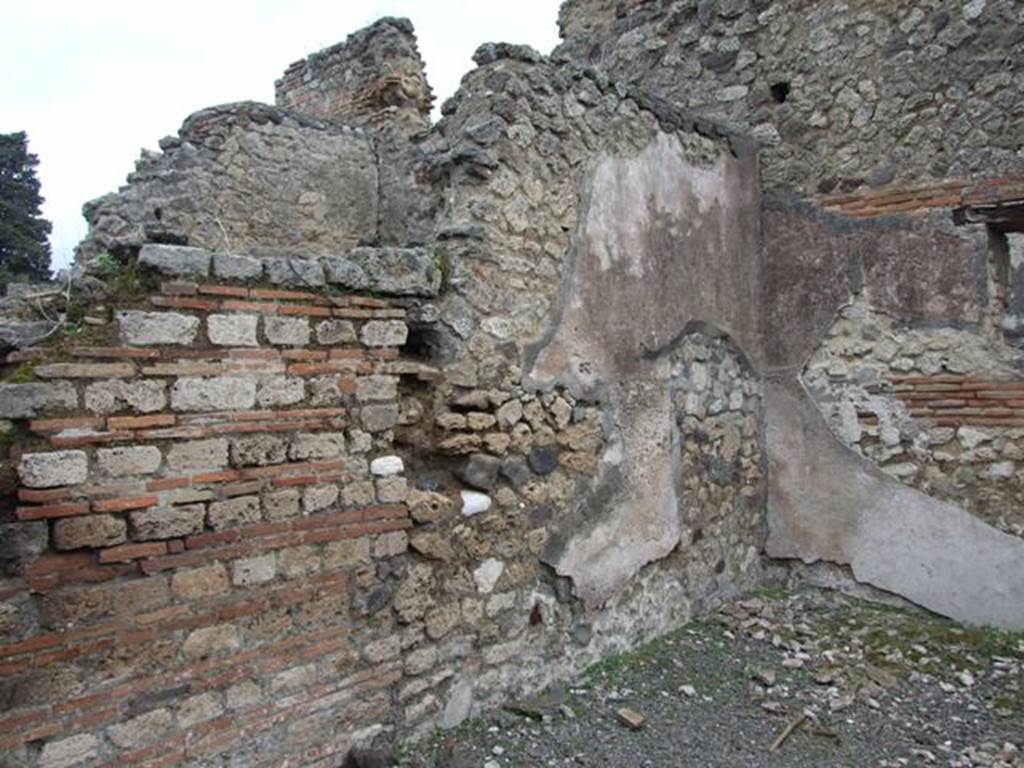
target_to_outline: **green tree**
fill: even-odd
[[[41,217],[41,205],[40,184],[36,176],[37,157],[28,152],[26,132],[9,134],[0,134],[0,282],[7,282],[12,278],[26,278],[32,280],[44,280],[49,278],[50,249],[48,238],[51,228],[51,223]]]

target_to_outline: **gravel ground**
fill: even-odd
[[[807,591],[794,594],[759,594],[730,605],[706,621],[690,624],[635,652],[607,660],[568,686],[469,722],[456,731],[441,734],[405,754],[398,764],[414,768],[509,768],[523,766],[614,766],[618,768],[677,768],[681,766],[872,766],[890,768],[905,766],[1024,766],[1024,635],[961,627],[926,614],[877,606],[830,592]],[[627,726],[625,708],[644,718],[639,728]]]

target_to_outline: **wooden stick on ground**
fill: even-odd
[[[790,722],[776,738],[768,749],[769,754],[777,751],[786,740],[807,718],[806,714],[802,714]]]

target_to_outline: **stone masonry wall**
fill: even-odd
[[[1024,34],[1024,7],[1015,2],[942,0],[896,3],[873,0],[784,1],[758,0],[568,0],[559,16],[564,42],[560,53],[602,68],[615,78],[635,83],[680,106],[746,128],[762,143],[763,175],[768,186],[788,185],[805,195],[916,181],[997,177],[1024,170],[1021,138],[1024,134],[1024,60],[1019,53]]]
[[[144,152],[125,188],[85,205],[84,213],[91,229],[79,249],[79,262],[87,263],[105,251],[124,260],[145,243],[165,243],[225,251],[249,252],[262,247],[280,255],[301,254],[331,255],[361,243],[376,243],[378,222],[378,169],[372,143],[362,131],[293,114],[264,105],[239,104],[207,109],[188,117],[177,135],[161,140],[161,153]]]
[[[11,500],[3,521],[1,763],[38,768],[62,766],[212,764],[336,766],[354,745],[415,737],[563,678],[615,650],[630,648],[759,581],[764,471],[759,446],[761,387],[742,350],[722,332],[685,325],[658,360],[666,376],[642,383],[665,407],[653,414],[676,438],[643,454],[667,467],[677,539],[663,556],[638,564],[627,580],[595,604],[580,599],[586,584],[558,574],[550,562],[585,497],[600,500],[600,479],[615,473],[626,444],[618,400],[562,382],[533,382],[526,376],[530,351],[554,319],[580,195],[596,163],[668,144],[700,173],[733,160],[725,134],[700,135],[669,111],[659,115],[582,69],[554,65],[528,50],[490,47],[422,148],[429,177],[447,202],[432,242],[421,246],[351,245],[359,224],[331,231],[334,248],[315,238],[309,250],[241,246],[232,251],[124,241],[118,253],[134,291],[120,295],[121,272],[104,274],[108,292],[89,312],[97,324],[77,337],[13,353],[0,392],[0,413],[13,421],[18,439],[7,447]],[[127,226],[145,238],[153,182],[143,175],[120,194]],[[183,189],[205,173],[202,165],[182,172]]]

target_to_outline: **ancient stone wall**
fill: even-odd
[[[699,135],[668,111],[657,115],[601,79],[521,49],[486,46],[447,115],[422,145],[425,170],[447,204],[426,247],[352,246],[362,224],[335,223],[332,250],[314,237],[308,250],[240,246],[229,251],[159,244],[119,244],[120,266],[92,258],[106,270],[86,335],[13,353],[0,392],[0,413],[13,420],[19,439],[6,447],[14,497],[5,524],[2,659],[5,680],[0,751],[6,761],[28,766],[204,764],[222,760],[269,766],[287,758],[311,766],[334,766],[354,744],[419,735],[572,674],[612,651],[630,647],[759,581],[765,473],[759,443],[761,388],[747,355],[756,355],[757,317],[749,300],[734,318],[722,255],[753,276],[757,269],[754,158],[735,158],[725,135]],[[582,360],[562,375],[544,355],[579,277],[604,270],[647,304],[647,313],[622,311],[601,333],[621,336],[614,357]],[[585,245],[597,227],[614,227],[630,200],[607,207],[594,183],[617,167],[660,196],[654,208],[624,225],[622,245],[605,257]],[[657,279],[682,241],[690,267],[720,280],[721,302],[702,305],[692,294],[664,328],[656,321],[661,301],[688,284]],[[577,533],[610,525],[629,537],[610,581],[596,570],[565,565]],[[118,196],[132,232],[141,232],[160,182],[140,175]],[[618,519],[630,503],[653,511],[656,524]],[[232,128],[241,144],[264,135],[257,122]],[[682,196],[661,184],[666,172],[691,182]],[[200,164],[180,174],[184,190],[208,172]],[[679,230],[702,211],[708,220],[690,236]],[[644,255],[625,249],[650,230]],[[617,377],[623,369],[638,372],[632,389]],[[651,468],[648,488],[635,475]],[[754,277],[735,290],[754,292]]]
[[[262,247],[280,253],[329,255],[378,238],[378,168],[371,141],[360,130],[283,112],[267,105],[238,104],[204,110],[187,118],[177,136],[161,140],[162,153],[144,153],[125,188],[87,204],[83,210],[91,229],[79,249],[81,261],[87,262],[105,251],[119,258],[135,253],[143,243],[166,243],[226,251],[249,252]]]
[[[937,78],[949,100],[990,63],[972,45],[1006,46],[1012,10],[975,0],[951,15],[937,0],[905,11],[873,4],[571,2],[562,13],[567,42],[553,59],[520,45],[484,44],[438,125],[427,126],[430,96],[409,22],[389,18],[288,69],[277,87],[278,106],[236,105],[198,112],[114,194],[91,204],[72,295],[45,307],[46,321],[21,323],[0,384],[4,495],[0,511],[0,766],[225,765],[336,767],[353,747],[417,737],[544,686],[673,627],[731,595],[763,583],[766,560],[834,563],[855,579],[965,621],[1024,626],[1024,545],[1021,536],[1020,316],[1024,311],[1017,180],[933,182],[805,199],[820,191],[971,170],[988,177],[1014,167],[1014,60],[985,94],[992,119],[941,147],[931,135],[958,136],[955,117],[876,76],[882,61],[903,61],[920,86],[941,50],[968,63]],[[706,115],[739,119],[768,144],[764,198],[753,141]]]
[[[807,195],[913,181],[997,177],[1024,170],[1019,141],[1024,132],[1024,60],[1019,53],[1024,36],[1024,8],[1017,2],[941,0],[896,4],[882,0],[775,1],[764,0],[568,0],[561,9],[562,53],[602,68],[615,78],[635,83],[681,107],[746,128],[761,142],[765,184],[790,186]]]

